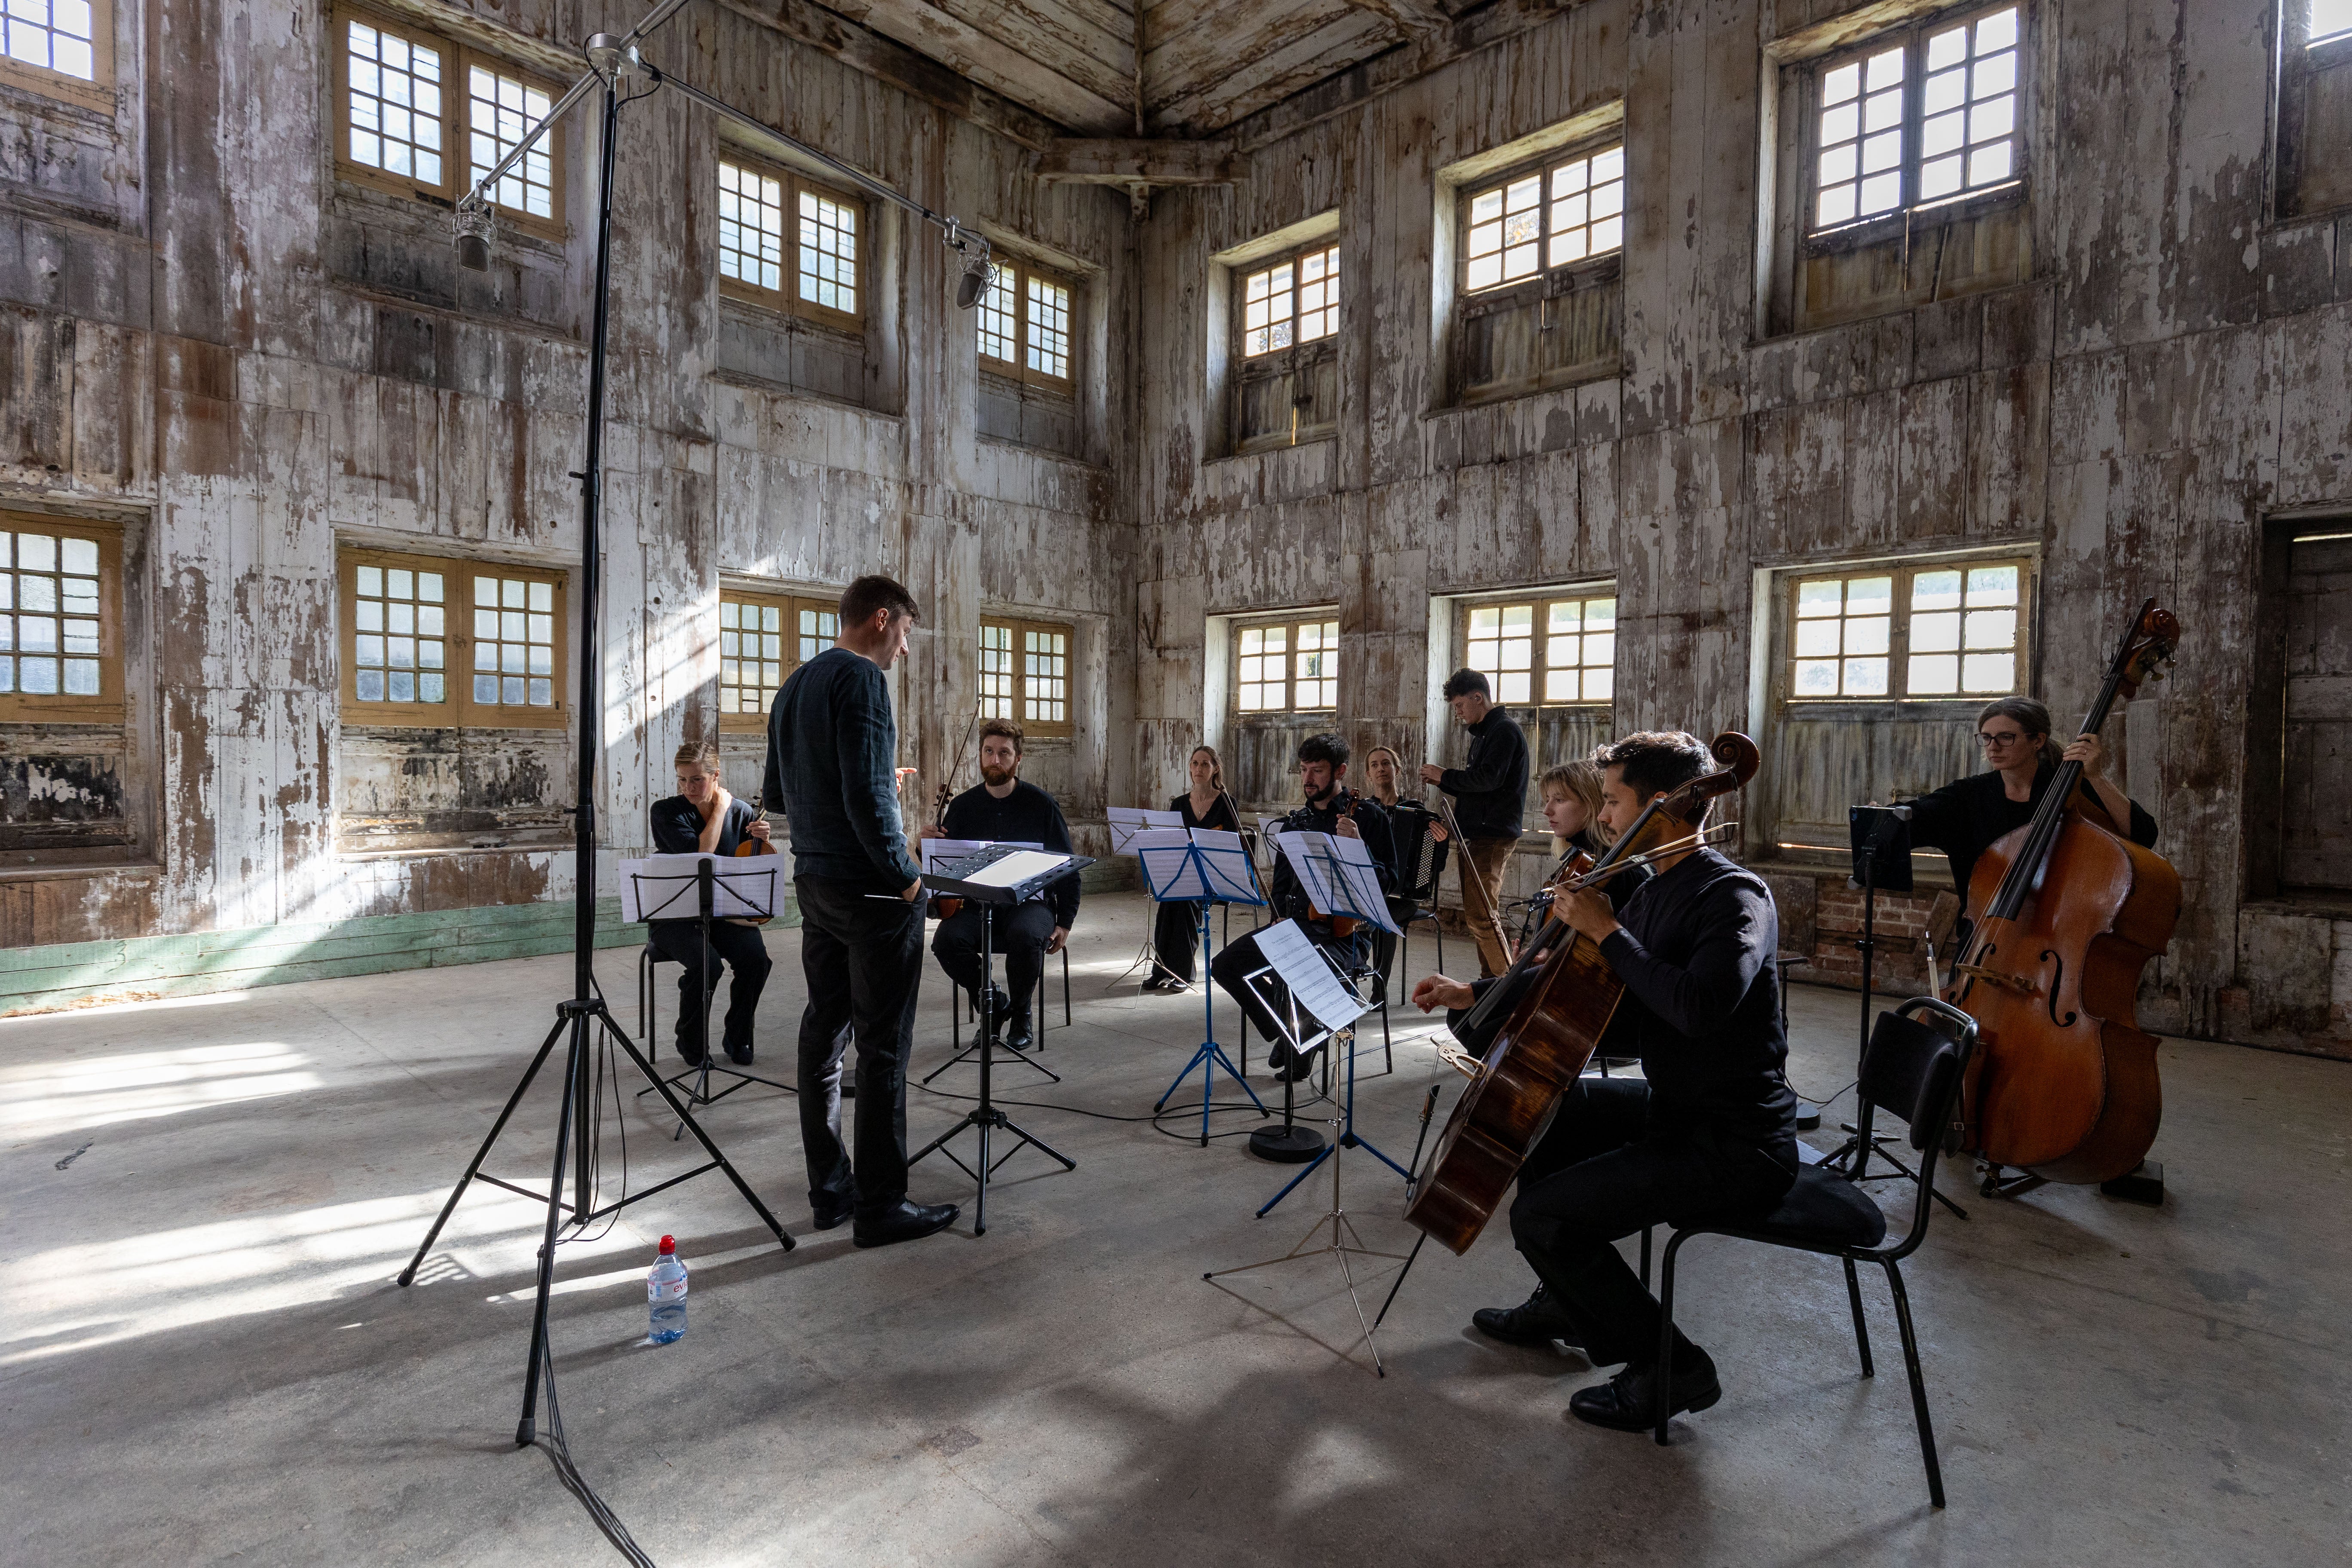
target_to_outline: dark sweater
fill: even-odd
[[[2028,825],[2053,780],[2056,765],[2045,760],[2037,773],[2027,802],[2009,800],[2001,774],[1995,770],[1964,777],[1912,802],[1911,837],[1915,847],[1941,849],[1948,857],[1958,892],[1965,904],[1973,868],[1985,850],[2007,834]],[[2153,816],[2134,801],[2126,837],[2143,847],[2154,847],[2159,829]]]
[[[795,875],[854,883],[866,890],[898,893],[919,879],[919,869],[908,854],[896,798],[896,728],[884,674],[869,658],[836,647],[801,665],[785,682],[772,709],[763,799],[772,808],[780,802],[790,826]]]
[[[1465,766],[1443,771],[1438,787],[1454,798],[1454,816],[1465,837],[1471,839],[1516,838],[1521,835],[1529,773],[1528,752],[1524,734],[1506,709],[1496,704],[1478,722],[1467,727],[1471,741]]]
[[[704,819],[695,805],[682,795],[658,801],[649,812],[653,846],[659,852],[667,854],[696,854]],[[744,839],[757,815],[749,805],[739,797],[732,799],[711,854],[730,858]]]
[[[1071,854],[1073,847],[1063,814],[1051,795],[1031,784],[1016,780],[1011,792],[1000,801],[983,785],[975,785],[950,802],[941,826],[950,838],[1040,844],[1047,850]],[[1042,896],[1053,910],[1057,927],[1072,928],[1080,902],[1080,879],[1074,871],[1046,886]]]

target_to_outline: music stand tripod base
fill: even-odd
[[[1260,1158],[1279,1163],[1302,1163],[1315,1159],[1328,1146],[1325,1138],[1310,1126],[1294,1123],[1287,1126],[1266,1127],[1254,1130],[1249,1136],[1249,1152]]]

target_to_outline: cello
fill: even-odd
[[[1966,897],[1971,931],[1944,997],[1978,1021],[1978,1044],[1964,1089],[1965,1143],[1994,1166],[2012,1166],[2042,1180],[2082,1184],[2109,1181],[2138,1167],[2153,1142],[2162,1110],[2154,1037],[2136,1026],[2136,996],[2142,970],[2168,945],[2181,904],[2181,879],[2168,860],[2127,838],[2082,782],[2081,764],[2062,762],[2031,823],[2000,838],[1976,863]],[[2178,620],[2150,597],[2127,627],[2080,733],[2096,734],[2118,699],[2128,700],[2178,646]]]
[[[1463,1045],[1440,1047],[1440,1055],[1469,1079],[1404,1214],[1407,1221],[1459,1254],[1466,1253],[1495,1213],[1528,1156],[1548,1129],[1560,1099],[1591,1060],[1625,989],[1597,947],[1566,924],[1558,895],[1599,884],[1612,873],[1694,848],[1734,830],[1734,825],[1705,826],[1712,803],[1752,780],[1761,760],[1759,749],[1746,735],[1726,731],[1709,748],[1721,768],[1654,798],[1597,861],[1580,850],[1567,860],[1543,925],[1455,1031]]]

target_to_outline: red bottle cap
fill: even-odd
[[[658,1250],[661,1255],[673,1255],[676,1250],[674,1237],[666,1235],[660,1238]]]

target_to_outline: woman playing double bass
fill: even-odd
[[[1509,1221],[1514,1241],[1540,1280],[1536,1295],[1519,1307],[1479,1310],[1473,1325],[1490,1336],[1529,1344],[1560,1339],[1580,1348],[1595,1367],[1623,1363],[1613,1378],[1573,1395],[1570,1413],[1597,1426],[1638,1432],[1652,1425],[1657,1377],[1668,1375],[1673,1411],[1706,1409],[1721,1397],[1716,1369],[1706,1352],[1677,1334],[1672,1368],[1655,1365],[1661,1308],[1612,1244],[1647,1226],[1696,1214],[1760,1218],[1789,1191],[1798,1170],[1793,1098],[1781,1071],[1787,1049],[1776,1004],[1777,910],[1763,881],[1710,847],[1660,855],[1654,876],[1618,911],[1601,888],[1565,894],[1559,913],[1590,941],[1626,989],[1597,1049],[1604,1056],[1639,1058],[1643,1079],[1578,1077],[1561,1098],[1549,1130],[1521,1168]],[[1602,751],[1601,824],[1613,835],[1629,829],[1648,804],[1710,771],[1708,747],[1685,732],[1633,734]],[[1474,986],[1436,974],[1417,986],[1412,1000],[1424,1010],[1470,1005]]]
[[[1948,856],[1957,893],[1967,901],[1973,868],[1984,851],[2008,834],[2030,824],[2061,762],[2080,763],[2083,784],[2119,831],[2135,843],[2153,847],[2158,828],[2154,817],[2103,775],[2104,749],[2096,734],[2082,734],[2061,752],[2051,743],[2052,718],[2044,703],[2015,695],[1990,702],[1977,716],[1977,737],[1989,770],[1963,777],[1911,802],[1910,837],[1916,847],[1940,849]],[[1956,933],[1955,950],[1966,946],[1967,933]]]

